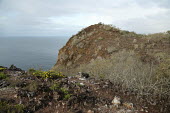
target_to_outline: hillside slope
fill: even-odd
[[[158,64],[168,57],[169,57],[170,51],[170,46],[169,37],[170,37],[168,33],[160,33],[149,35],[142,35],[127,31],[120,30],[117,28],[113,27],[110,25],[105,25],[100,23],[98,24],[92,25],[84,29],[77,34],[71,37],[70,39],[64,47],[59,51],[57,63],[55,65],[53,69],[55,70],[57,69],[61,69],[68,72],[74,72],[70,70],[74,70],[78,67],[79,67],[83,64],[88,64],[92,62],[97,59],[107,59],[122,51],[131,52],[133,52],[138,58],[141,61],[145,63],[149,63]]]
[[[122,88],[124,92],[128,91],[137,93],[137,97],[147,97],[147,101],[148,100],[154,101],[153,97],[164,98],[168,105],[170,105],[170,72],[170,31],[164,33],[160,33],[145,35],[137,34],[133,32],[125,31],[121,30],[110,25],[105,25],[100,23],[98,24],[92,25],[84,29],[77,34],[71,37],[70,39],[64,47],[60,49],[57,62],[53,68],[53,70],[61,71],[66,75],[75,75],[79,72],[83,72],[88,73],[95,78],[104,79],[108,79],[115,84],[117,84]]]

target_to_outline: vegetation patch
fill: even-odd
[[[32,92],[33,91],[37,91],[38,87],[38,82],[37,81],[33,81],[33,82],[29,84],[29,85],[24,88],[25,89]]]
[[[0,72],[0,80],[8,78],[7,77],[7,75],[2,72]]]
[[[64,100],[68,100],[71,96],[72,94],[69,93],[68,89],[65,88],[61,88],[60,90],[63,95],[62,98]]]
[[[60,72],[52,71],[47,71],[35,70],[31,70],[32,74],[35,76],[40,77],[46,79],[46,78],[50,79],[54,79],[66,77]]]
[[[72,95],[67,88],[65,88],[61,87],[60,83],[55,83],[51,85],[50,88],[51,90],[56,91],[60,94],[60,99],[63,100],[68,100],[71,96]]]
[[[0,71],[3,71],[7,69],[5,68],[0,67]]]
[[[24,110],[25,108],[23,104],[11,105],[8,104],[8,103],[0,101],[0,109],[1,113],[24,113]]]
[[[157,79],[164,78],[164,76],[167,80],[168,79],[170,78],[170,57],[169,59],[165,59],[159,66],[157,70]]]
[[[121,84],[122,90],[124,90],[128,89],[132,91],[134,91],[138,93],[138,95],[149,95],[153,94],[161,96],[170,94],[169,88],[170,88],[169,84],[170,80],[170,63],[168,59],[163,62],[158,66],[153,65],[152,63],[148,64],[142,62],[138,56],[133,52],[135,51],[129,51],[123,50],[117,53],[116,53],[109,58],[111,59],[96,59],[92,62],[88,64],[81,65],[76,69],[72,70],[67,73],[75,74],[78,72],[87,72],[91,75],[97,78],[107,79],[111,80],[114,84]]]

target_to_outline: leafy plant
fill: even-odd
[[[0,67],[0,71],[2,71],[6,69],[7,68],[4,68]]]
[[[51,79],[55,79],[65,77],[61,72],[51,71],[45,71],[35,70],[32,74],[35,76],[44,78],[44,79],[48,78]]]
[[[7,75],[2,72],[0,72],[0,80],[3,79],[7,78]]]
[[[64,100],[68,100],[71,96],[71,94],[68,94],[64,95]]]
[[[64,100],[68,100],[71,96],[73,94],[70,94],[68,90],[65,88],[61,88],[60,90],[63,94],[63,98]]]

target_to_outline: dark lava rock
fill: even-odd
[[[0,68],[6,68],[8,67],[0,66]]]
[[[46,85],[40,85],[39,87],[38,85],[37,91],[40,92],[50,92],[52,90]]]
[[[6,87],[10,85],[7,81],[3,80],[0,80],[0,88],[2,88]]]
[[[27,86],[29,84],[25,82],[21,82],[15,85],[18,87],[21,87],[22,88]]]
[[[78,113],[83,113],[83,111],[81,110],[76,110],[73,112]]]
[[[22,71],[22,69],[15,67],[17,66],[11,65],[9,69],[9,70],[16,71]]]
[[[80,76],[84,78],[89,78],[90,77],[88,73],[79,72]]]

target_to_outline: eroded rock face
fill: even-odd
[[[134,51],[134,53],[141,57],[142,61],[146,62],[150,61],[156,63],[158,59],[154,57],[155,52],[159,52],[160,51],[166,53],[170,51],[169,46],[168,40],[169,35],[165,34],[164,38],[163,38],[159,40],[152,38],[154,39],[147,39],[151,36],[147,35],[140,35],[133,32],[126,31],[120,30],[117,28],[113,27],[110,25],[105,25],[100,23],[98,24],[92,25],[84,29],[77,34],[71,37],[65,46],[59,51],[57,63],[55,65],[53,69],[62,68],[66,68],[67,70],[72,69],[74,69],[82,64],[86,64],[91,63],[89,62],[98,58],[106,59],[118,52],[124,50],[129,51]]]

